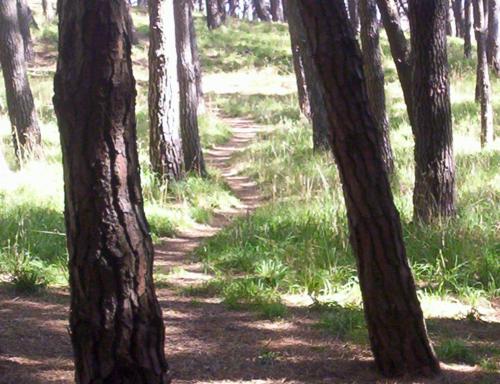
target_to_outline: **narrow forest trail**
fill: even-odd
[[[234,311],[227,309],[220,297],[208,294],[200,295],[192,289],[213,277],[207,274],[193,252],[202,242],[228,225],[237,217],[249,214],[260,205],[265,203],[256,184],[246,177],[240,176],[236,165],[232,165],[231,158],[250,144],[265,128],[243,118],[223,119],[231,127],[234,134],[229,142],[205,152],[207,161],[220,172],[241,203],[229,210],[216,212],[211,225],[200,225],[156,246],[155,270],[168,278],[157,283],[157,294],[163,310],[166,334],[165,348],[174,384],[203,383],[401,383],[497,383],[498,376],[494,373],[482,372],[476,367],[443,363],[444,375],[432,380],[383,380],[376,372],[368,346],[342,340],[315,326],[319,315],[305,307],[289,307],[286,318],[276,321],[261,319],[257,313],[245,309]],[[48,290],[36,295],[19,296],[13,291],[0,286],[0,384],[68,384],[74,382],[72,355],[67,326],[69,294],[67,289]],[[434,326],[452,333],[465,333],[481,342],[495,343],[497,325],[478,322],[465,323],[451,319],[434,319]]]

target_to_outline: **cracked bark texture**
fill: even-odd
[[[173,0],[149,0],[150,28],[149,67],[149,107],[150,129],[150,157],[152,169],[160,178],[168,180],[180,180],[183,176],[183,157],[180,130],[179,103],[179,90],[177,70],[177,60]]]
[[[135,105],[135,83],[132,72],[131,43],[127,24],[128,8],[125,1],[77,0],[60,0],[58,4],[59,24],[59,55],[56,74],[54,103],[59,125],[62,146],[65,188],[65,210],[71,295],[70,325],[75,364],[75,378],[77,383],[163,384],[169,382],[164,351],[164,329],[161,309],[156,297],[152,274],[154,251],[143,206],[136,138]]]
[[[380,45],[379,26],[377,15],[377,8],[375,0],[364,0],[359,2],[359,10],[361,25],[360,33],[362,46],[363,64],[364,71],[370,108],[377,126],[379,134],[380,151],[388,174],[392,174],[394,170],[394,163],[393,154],[390,141],[389,124],[387,115],[385,102],[384,75]]]
[[[8,111],[12,129],[13,144],[17,158],[20,164],[31,157],[38,157],[41,153],[41,136],[34,102],[28,78],[22,34],[21,33],[16,0],[2,0],[0,4],[0,64],[2,68],[6,92]]]
[[[479,100],[481,107],[481,131],[480,136],[481,148],[493,142],[493,113],[491,101],[491,88],[487,58],[487,29],[485,25],[484,5],[483,0],[473,0],[474,26],[477,45],[477,70],[476,89],[479,94]]]
[[[428,222],[438,219],[453,216],[455,212],[455,167],[453,153],[453,144],[452,125],[446,31],[448,0],[434,0],[424,2],[413,0],[408,3],[412,35],[411,40],[414,61],[413,88],[415,123],[415,182],[413,198],[414,206],[414,217],[417,221]]]
[[[395,376],[409,373],[431,375],[439,372],[439,365],[428,339],[423,316],[405,251],[399,215],[394,204],[388,179],[379,150],[375,123],[369,111],[361,54],[343,2],[324,0],[297,0],[307,35],[307,42],[314,54],[314,64],[317,68],[320,80],[324,83],[327,97],[326,103],[332,136],[332,145],[341,177],[350,229],[350,240],[357,260],[359,277],[371,346],[377,366],[384,375]]]
[[[192,15],[192,5],[191,0],[176,0],[174,3],[174,8],[177,48],[178,64],[178,72],[180,95],[180,119],[182,143],[184,156],[184,163],[186,172],[191,172],[200,176],[206,176],[206,170],[200,140],[197,115],[198,107],[198,92],[196,79],[197,77],[193,54],[190,26]]]

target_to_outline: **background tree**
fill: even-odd
[[[364,0],[359,2],[359,12],[361,24],[361,28],[360,32],[362,47],[363,65],[367,89],[367,94],[371,111],[379,133],[378,137],[381,154],[388,174],[392,174],[394,170],[394,165],[393,154],[390,142],[389,125],[387,116],[385,103],[384,74],[379,38],[379,24],[377,16],[377,8],[375,0]]]
[[[254,9],[256,16],[262,21],[269,22],[273,19],[272,18],[269,7],[266,1],[264,0],[253,0]]]
[[[20,31],[17,4],[17,0],[2,0],[0,4],[0,62],[2,69],[6,91],[6,96],[9,115],[12,128],[13,142],[17,158],[21,164],[26,159],[32,156],[37,156],[41,154],[41,136],[33,98],[27,74],[27,70],[22,36]]]
[[[202,80],[202,70],[200,56],[199,52],[198,47],[194,18],[190,17],[189,21],[189,25],[190,41],[191,51],[195,74],[196,93],[197,99],[197,108],[199,114],[205,111],[204,95],[203,91]]]
[[[161,310],[156,298],[152,275],[153,257],[154,252],[143,207],[136,139],[135,106],[135,82],[132,74],[131,43],[127,25],[128,12],[126,1],[60,0],[59,5],[59,55],[55,83],[54,103],[60,130],[63,156],[66,206],[65,210],[71,294],[70,324],[76,371],[76,382],[83,384],[98,383],[162,384],[169,382],[164,351],[164,329]]]
[[[413,85],[415,134],[415,163],[414,216],[416,220],[428,222],[439,217],[447,217],[453,215],[455,211],[455,170],[452,141],[452,125],[447,52],[446,28],[448,9],[448,0],[435,0],[423,2],[415,0],[409,0],[409,8],[411,35],[412,53],[414,60]]]
[[[412,82],[412,70],[410,46],[408,43],[401,25],[400,17],[398,11],[397,4],[392,0],[376,0],[387,35],[391,52],[396,68],[403,93],[403,95],[407,109],[408,115],[413,132],[415,136],[413,109]]]
[[[284,20],[283,7],[282,0],[270,0],[270,10],[272,18],[273,21],[278,22],[283,22]]]
[[[289,0],[289,6],[299,6],[299,13],[302,17],[307,35],[307,44],[315,47],[314,64],[317,68],[320,79],[326,89],[326,103],[333,142],[333,151],[336,158],[343,186],[351,235],[350,239],[357,260],[359,277],[371,345],[376,364],[383,374],[389,376],[411,373],[429,374],[439,372],[439,366],[427,336],[423,317],[405,250],[399,216],[394,204],[388,179],[377,143],[375,124],[370,114],[364,81],[361,55],[343,2],[324,0]]]
[[[24,49],[24,53],[26,61],[31,62],[34,56],[33,51],[33,45],[31,35],[30,26],[32,22],[32,14],[31,10],[28,5],[27,0],[17,0],[17,4],[19,25],[20,32],[22,36]]]
[[[471,0],[464,0],[464,56],[467,58],[471,58],[472,47],[471,40],[471,22],[472,18],[471,13],[471,5],[472,7]]]
[[[298,38],[297,33],[293,31],[294,26],[289,23],[290,37],[291,43],[291,47],[293,62],[295,76],[296,80],[298,95],[299,107],[302,114],[310,120],[311,118],[311,109],[308,91],[305,78],[305,73],[302,55]]]
[[[488,63],[496,76],[500,76],[500,43],[499,20],[500,9],[499,4],[499,0],[488,0],[489,11],[488,12],[488,34],[486,46]]]
[[[297,44],[298,53],[302,61],[304,73],[305,85],[305,89],[308,95],[313,134],[313,147],[314,151],[330,150],[330,140],[329,122],[325,104],[325,91],[318,76],[317,70],[313,62],[313,54],[309,45],[306,44],[307,38],[304,24],[301,16],[297,13],[299,9],[297,6],[287,6],[287,13],[288,23],[292,45]]]
[[[222,0],[206,0],[207,25],[209,29],[215,29],[219,27],[223,24],[225,20],[225,16],[224,1]]]
[[[177,68],[177,57],[175,35],[175,27],[173,5],[173,0],[149,0],[150,34],[149,59],[149,100],[148,98],[150,125],[150,158],[153,171],[163,179],[172,180],[178,180],[182,178],[183,170],[183,161],[182,144],[180,134],[179,101],[179,90]]]
[[[482,147],[493,142],[493,114],[491,102],[491,98],[490,81],[488,68],[486,48],[487,30],[485,25],[484,12],[484,5],[483,0],[473,0],[474,22],[475,35],[477,43],[477,84],[476,88],[479,92],[479,99],[481,107],[481,132],[480,139]]]
[[[359,1],[360,0],[347,0],[349,12],[349,16],[351,21],[351,23],[357,35],[358,32],[359,34],[360,26],[360,20],[358,11],[359,7],[358,5]]]
[[[463,0],[451,0],[452,2],[452,7],[455,23],[456,36],[458,37],[462,37],[464,36],[463,29],[464,31],[463,10]]]
[[[196,84],[196,71],[193,58],[192,40],[190,24],[192,17],[192,4],[190,0],[176,0],[174,3],[175,23],[177,44],[178,66],[178,72],[180,95],[180,107],[181,133],[184,157],[185,168],[187,172],[192,172],[201,176],[205,176],[206,172],[199,134],[197,115],[198,107],[198,92]]]

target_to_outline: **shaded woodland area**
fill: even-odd
[[[0,267],[0,383],[412,383],[497,383],[500,379],[499,139],[500,101],[499,5],[497,0],[148,0],[0,0]]]

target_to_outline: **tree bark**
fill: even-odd
[[[30,27],[32,20],[32,13],[27,3],[27,0],[17,0],[17,4],[19,25],[20,31],[22,36],[24,49],[24,53],[26,61],[31,62],[34,56],[33,49],[33,45],[31,36]]]
[[[199,134],[197,117],[198,103],[198,93],[196,83],[196,71],[193,59],[193,51],[191,45],[190,26],[192,15],[192,5],[190,0],[176,0],[174,3],[175,21],[177,45],[179,86],[180,92],[180,107],[181,133],[184,157],[185,170],[200,176],[205,176],[206,172],[200,140]]]
[[[493,113],[491,101],[491,88],[488,68],[486,48],[487,30],[485,24],[483,5],[483,0],[473,0],[474,22],[475,35],[477,43],[477,73],[476,88],[479,92],[479,99],[481,107],[481,132],[480,136],[481,148],[493,142]]]
[[[321,81],[325,86],[327,98],[326,103],[332,136],[333,152],[336,158],[343,187],[351,236],[350,240],[357,260],[358,272],[371,345],[377,366],[384,375],[391,376],[406,374],[431,374],[439,372],[439,366],[430,344],[411,272],[405,252],[399,215],[394,204],[388,179],[379,150],[375,125],[369,110],[363,74],[361,55],[343,2],[324,0],[289,0],[290,8],[297,3],[307,36],[307,44],[314,48],[315,54],[313,59]]]
[[[413,89],[415,121],[415,161],[414,218],[419,221],[429,222],[438,218],[452,216],[455,212],[455,170],[452,141],[452,125],[446,35],[447,12],[448,0],[435,0],[423,2],[416,0],[410,0],[409,5],[410,23],[412,34],[411,42],[414,60]]]
[[[465,58],[471,58],[472,47],[471,40],[471,0],[464,0],[464,54]]]
[[[486,46],[487,46],[487,55],[488,63],[492,70],[498,78],[500,75],[500,41],[499,20],[500,8],[499,4],[499,0],[489,0],[488,3],[489,8],[488,17],[488,34]]]
[[[376,0],[388,38],[391,52],[396,68],[401,85],[411,127],[415,136],[415,126],[413,110],[412,81],[412,68],[410,48],[401,25],[399,14],[394,0]]]
[[[388,174],[392,174],[394,170],[394,163],[393,154],[390,142],[389,125],[387,116],[385,103],[384,74],[379,37],[379,25],[377,17],[377,8],[375,0],[364,0],[359,2],[359,11],[361,23],[361,37],[363,61],[363,65],[366,82],[369,104],[379,135],[378,141],[380,145],[380,149],[386,170]]]
[[[190,43],[195,74],[196,91],[197,101],[197,109],[198,113],[203,113],[205,110],[204,96],[202,82],[202,70],[200,57],[198,47],[194,18],[190,16],[189,23]]]
[[[215,29],[219,27],[224,23],[225,19],[225,12],[223,6],[223,1],[219,0],[206,0],[207,18],[207,25],[209,29]]]
[[[463,38],[464,37],[464,33],[463,8],[463,0],[452,0],[452,7],[454,16],[456,32],[456,36],[459,37]]]
[[[169,382],[164,351],[164,328],[161,309],[156,298],[152,274],[154,252],[143,207],[136,139],[135,106],[135,82],[132,74],[131,43],[127,23],[127,5],[125,1],[59,0],[59,54],[55,83],[54,103],[59,125],[62,145],[65,188],[65,210],[71,294],[70,324],[76,371],[76,383],[164,384]]]
[[[299,43],[296,36],[290,32],[291,46],[293,62],[294,70],[296,78],[297,87],[298,95],[299,107],[303,115],[309,120],[311,120],[311,109],[309,97],[305,77],[305,72],[304,68],[302,55]],[[289,26],[289,30],[294,27]]]
[[[19,25],[17,4],[16,0],[5,0],[0,2],[0,62],[4,79],[9,116],[12,128],[13,142],[17,158],[20,164],[29,158],[41,155],[41,136],[33,98],[28,78],[23,41]]]
[[[358,11],[359,4],[359,0],[348,0],[347,3],[348,3],[349,15],[351,23],[354,29],[356,34],[358,34],[360,30],[360,19]]]
[[[229,16],[234,17],[236,17],[239,6],[239,0],[229,0],[229,7],[228,12]]]
[[[261,21],[269,22],[273,19],[272,18],[269,7],[267,5],[265,0],[253,0],[254,8],[255,12],[257,16]]]
[[[173,0],[149,0],[150,30],[149,63],[149,107],[150,129],[150,158],[153,171],[163,180],[180,180],[183,176],[183,157],[180,130],[179,103],[179,90],[177,68],[177,56],[175,36],[175,27],[173,5]]]
[[[292,42],[297,42],[299,54],[302,59],[306,89],[308,93],[308,98],[310,103],[310,107],[313,135],[313,150],[318,151],[331,150],[331,141],[328,117],[325,104],[326,95],[320,79],[313,61],[313,53],[311,47],[306,44],[307,38],[304,24],[302,19],[298,12],[299,7],[289,5],[287,8],[288,12],[287,16],[290,34]]]
[[[282,0],[270,0],[270,8],[272,19],[275,22],[282,22],[284,21],[283,8]]]

